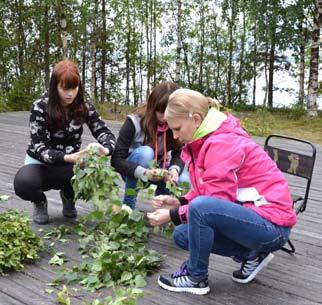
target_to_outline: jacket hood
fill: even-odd
[[[211,108],[202,122],[199,128],[195,132],[193,136],[193,141],[200,139],[212,133],[216,134],[225,133],[234,133],[243,136],[249,137],[247,133],[243,130],[238,119],[229,114],[223,113],[213,108]]]

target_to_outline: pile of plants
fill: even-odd
[[[75,165],[73,183],[76,198],[92,202],[95,210],[82,219],[75,229],[80,238],[79,247],[82,258],[82,264],[60,272],[57,281],[63,281],[69,284],[79,283],[92,291],[104,287],[111,287],[115,285],[129,285],[143,288],[146,284],[145,277],[161,264],[161,256],[157,252],[146,248],[145,243],[149,230],[145,225],[143,214],[138,211],[123,207],[119,197],[118,176],[110,166],[107,157],[99,157],[94,150],[90,150],[88,155]]]
[[[39,258],[38,253],[43,246],[42,240],[31,230],[29,217],[26,215],[16,210],[11,209],[4,212],[0,213],[0,274],[2,274],[6,271],[11,270],[22,271],[24,267],[23,262],[32,262]]]

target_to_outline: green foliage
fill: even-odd
[[[75,174],[72,179],[72,183],[75,193],[75,197],[78,199],[82,199],[86,201],[90,201],[94,204],[95,210],[106,212],[111,205],[116,205],[120,206],[121,202],[118,195],[118,189],[117,182],[119,181],[119,177],[115,171],[109,166],[109,160],[107,156],[98,157],[94,149],[90,149],[88,155],[80,160],[74,167],[74,172]]]
[[[5,201],[9,199],[11,197],[7,195],[0,195],[0,201]]]
[[[75,175],[73,179],[73,186],[77,198],[93,201],[95,210],[81,220],[83,221],[75,229],[79,236],[79,248],[82,255],[82,263],[71,270],[63,271],[59,274],[57,281],[65,281],[69,283],[78,283],[93,291],[102,287],[111,287],[115,284],[130,285],[143,288],[146,284],[144,277],[160,265],[161,257],[157,252],[146,248],[144,243],[147,238],[149,230],[145,226],[143,214],[136,210],[129,210],[122,207],[118,194],[119,187],[116,183],[116,173],[108,166],[106,157],[100,157],[91,151],[88,156],[83,158],[74,168]]]
[[[65,225],[59,225],[59,226],[47,231],[44,235],[43,238],[45,239],[49,239],[62,240],[62,238],[66,235],[71,234],[72,232],[71,228]]]
[[[79,283],[91,290],[95,290],[104,287],[110,287],[115,284],[129,285],[133,285],[137,287],[142,287],[146,284],[144,278],[147,274],[151,272],[160,265],[161,257],[156,251],[146,249],[144,242],[147,238],[148,230],[145,226],[142,213],[136,210],[129,213],[125,210],[120,210],[116,213],[111,213],[107,212],[98,216],[95,212],[89,215],[77,229],[78,234],[83,237],[79,240],[83,261],[79,266],[74,266],[72,271],[62,272],[58,280],[64,279],[69,283]],[[93,228],[89,228],[85,225],[88,219],[95,220],[96,224]]]
[[[87,89],[93,84],[94,88],[90,88],[91,101],[105,101],[137,105],[146,99],[146,95],[154,85],[162,80],[175,79],[177,58],[180,76],[177,82],[182,86],[201,91],[207,95],[216,97],[224,103],[232,102],[234,104],[249,101],[251,80],[262,73],[270,47],[274,48],[274,72],[286,68],[278,59],[282,58],[284,50],[291,48],[295,57],[299,58],[300,43],[304,41],[304,48],[309,45],[309,35],[303,35],[298,25],[303,24],[303,29],[312,17],[312,0],[296,1],[254,1],[234,1],[230,0],[216,1],[207,0],[181,1],[181,14],[179,14],[177,1],[106,1],[104,12],[102,2],[68,0],[64,1],[16,1],[2,0],[0,4],[0,17],[3,22],[0,25],[0,111],[28,109],[31,102],[47,85],[48,72],[54,63],[63,58],[62,49],[62,28],[58,25],[62,16],[66,18],[67,26],[68,46],[67,57],[79,62],[85,82],[83,86]],[[103,71],[108,74],[108,89],[102,90]],[[98,68],[95,74],[85,72],[94,65]],[[304,59],[308,62],[309,52],[307,52]],[[119,90],[123,83],[126,90]],[[179,38],[182,44],[177,45]],[[181,27],[179,32],[179,18]]]
[[[139,289],[133,288],[124,289],[120,288],[115,290],[115,297],[114,299],[110,296],[107,297],[102,301],[96,299],[90,303],[84,303],[87,305],[136,305],[137,303],[137,299],[143,297],[143,291]]]
[[[264,109],[258,108],[255,112],[255,116],[256,116],[261,119],[259,120],[254,120],[250,118],[247,117],[241,118],[241,124],[242,126],[250,135],[255,136],[266,136],[271,133],[272,130],[274,126],[274,120],[272,114],[268,111]]]
[[[30,220],[26,215],[14,210],[8,210],[0,214],[0,274],[4,274],[4,271],[12,269],[18,271],[22,271],[24,267],[23,262],[32,262],[39,258],[38,252],[43,246],[42,240],[30,229]]]
[[[55,253],[53,257],[49,260],[48,264],[51,265],[61,266],[67,261],[66,258],[65,254],[62,252],[58,252],[56,253]]]
[[[58,304],[65,305],[71,305],[71,301],[69,295],[67,287],[64,285],[62,290],[57,293],[56,300]]]

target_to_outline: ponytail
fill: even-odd
[[[210,110],[210,108],[215,108],[217,110],[221,109],[220,108],[220,104],[218,100],[214,98],[206,97],[208,102],[208,106]]]

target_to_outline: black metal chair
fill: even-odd
[[[305,190],[302,195],[298,195],[292,194],[293,204],[296,214],[303,213],[306,208],[310,189],[316,154],[316,149],[314,145],[308,141],[292,137],[274,134],[267,136],[264,146],[264,149],[275,162],[280,170],[285,174],[295,176],[306,181]],[[290,254],[295,253],[295,248],[291,240],[288,240],[288,247],[283,247],[282,250]],[[274,144],[270,143],[274,142]]]

